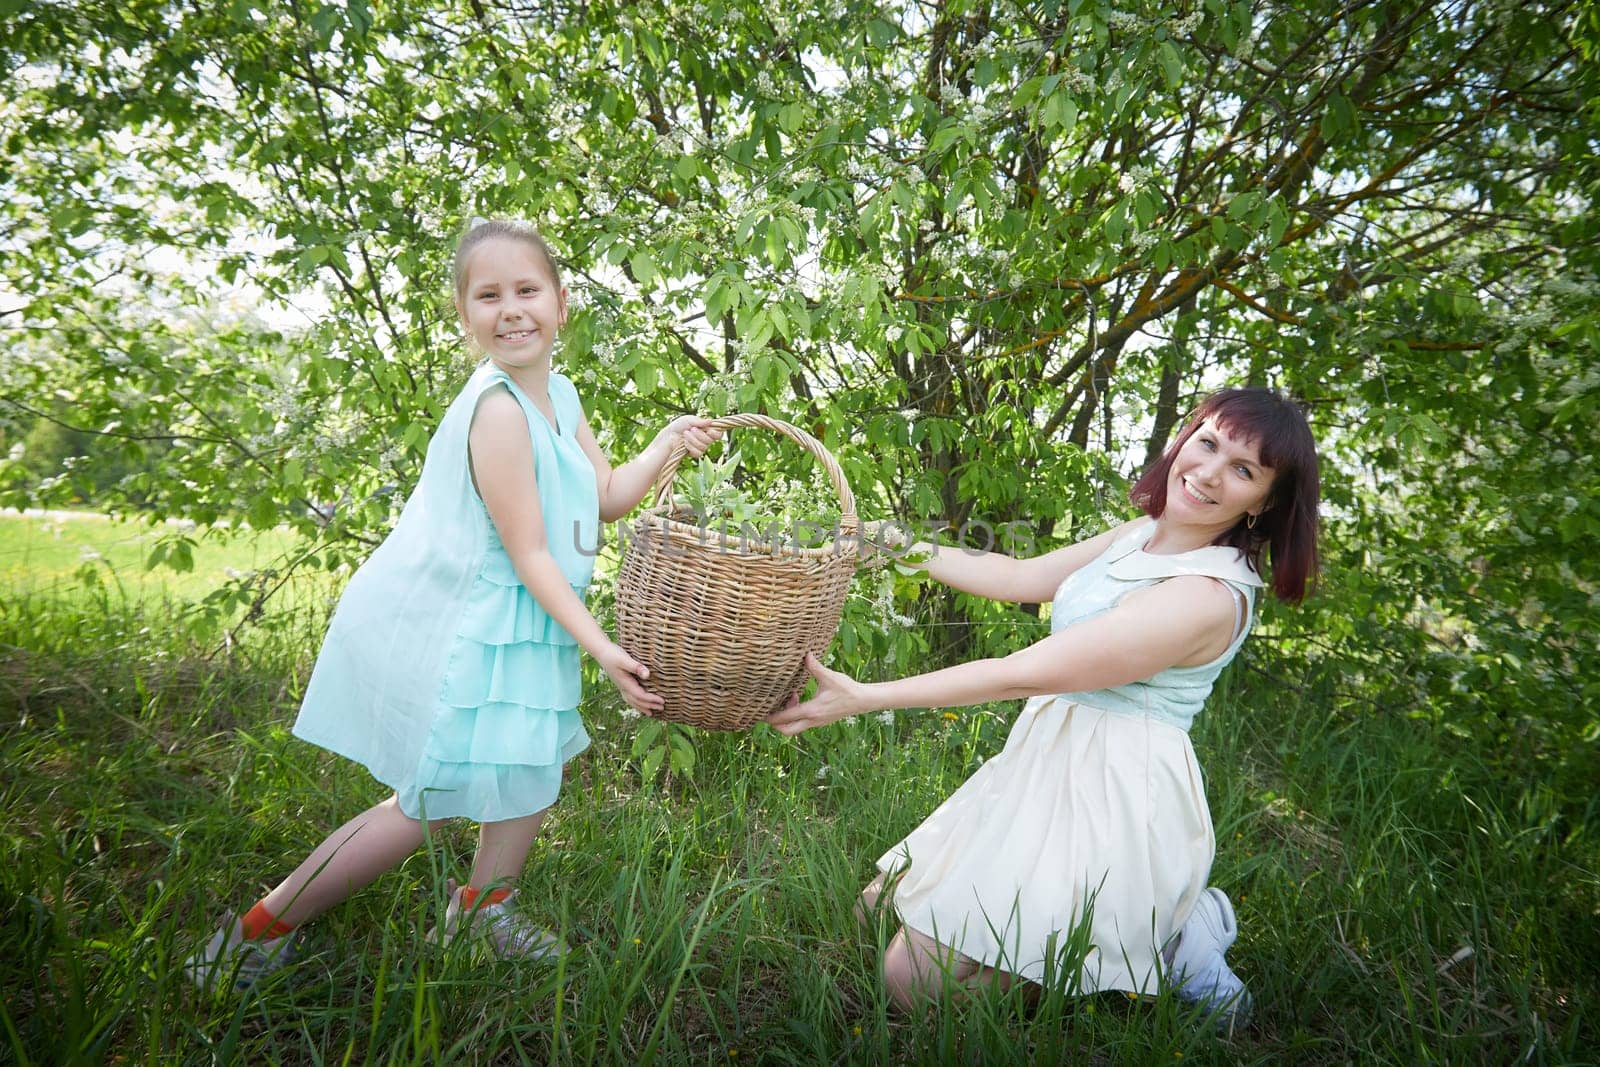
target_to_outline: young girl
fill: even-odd
[[[1029,696],[1001,754],[984,765],[916,829],[877,862],[882,873],[862,894],[863,917],[884,897],[903,924],[883,955],[884,976],[894,1002],[907,1009],[937,993],[946,973],[959,983],[1042,981],[1075,930],[1086,927],[1090,948],[1075,976],[1078,991],[1154,992],[1163,968],[1183,998],[1205,1004],[1229,1024],[1246,1010],[1249,997],[1223,957],[1236,932],[1226,896],[1206,885],[1215,847],[1202,778],[1186,731],[1223,668],[1234,658],[1249,629],[1264,548],[1270,549],[1273,593],[1285,601],[1301,600],[1315,568],[1319,480],[1314,442],[1300,408],[1268,390],[1238,388],[1207,398],[1163,456],[1133,487],[1132,497],[1149,516],[1028,561],[995,554],[936,553],[926,569],[946,585],[992,599],[1052,603],[1052,635],[1014,654],[886,683],[862,684],[807,657],[819,685],[813,698],[775,713],[768,721],[787,735],[874,709],[957,706]]]
[[[482,824],[469,882],[452,894],[440,936],[471,930],[501,954],[538,957],[562,951],[558,941],[513,911],[513,883],[561,783],[563,764],[589,744],[576,708],[580,700],[579,647],[597,659],[631,706],[648,713],[662,702],[643,687],[649,672],[604,633],[584,605],[601,522],[619,518],[641,501],[678,439],[696,457],[719,435],[705,420],[685,415],[666,427],[638,459],[613,470],[596,442],[571,380],[551,370],[551,349],[567,317],[567,296],[549,247],[531,227],[515,221],[479,221],[464,235],[455,257],[455,304],[469,340],[487,357],[447,411],[429,446],[421,478],[394,530],[352,578],[338,605],[294,727],[295,734],[359,762],[395,793],[337,829],[264,899],[224,924],[187,966],[202,985],[229,977],[242,989],[291,959],[296,929],[401,862],[445,819],[465,817]]]

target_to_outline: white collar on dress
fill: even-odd
[[[1148,520],[1134,530],[1111,550],[1114,555],[1107,572],[1112,577],[1123,580],[1133,580],[1174,577],[1182,575],[1202,575],[1257,588],[1264,587],[1265,582],[1250,566],[1243,552],[1230,546],[1205,546],[1182,553],[1166,555],[1148,553],[1142,550],[1154,532],[1155,520]]]

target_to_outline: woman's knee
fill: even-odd
[[[883,981],[892,1005],[898,1009],[908,1013],[927,1006],[929,992],[924,988],[922,972],[912,960],[911,954],[902,937],[897,935],[885,949],[882,959]]]
[[[981,968],[979,963],[914,930],[903,927],[885,950],[883,958],[884,981],[891,999],[896,1006],[908,1012],[925,1008],[939,996],[947,979],[957,985],[964,983]]]
[[[864,928],[871,929],[885,888],[886,875],[880,874],[860,892],[854,907],[854,915],[858,923]]]

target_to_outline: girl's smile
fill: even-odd
[[[548,264],[536,250],[523,241],[501,238],[488,240],[475,249],[466,265],[464,294],[458,310],[468,335],[492,360],[508,368],[523,367],[546,361],[566,315],[566,290],[557,285]]]

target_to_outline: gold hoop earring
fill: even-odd
[[[1248,529],[1254,529],[1258,520],[1259,516],[1258,514],[1248,514],[1247,516],[1246,525]]]

